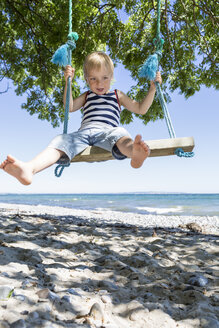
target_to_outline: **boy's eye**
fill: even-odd
[[[104,80],[107,80],[108,78],[108,76],[104,76]]]

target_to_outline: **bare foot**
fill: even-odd
[[[27,185],[31,184],[33,175],[32,169],[25,163],[18,160],[10,155],[8,155],[6,160],[5,161],[1,163],[0,168],[4,170],[4,171],[18,179],[18,181],[25,185]]]
[[[133,146],[133,148],[131,160],[131,166],[134,168],[140,168],[145,160],[149,155],[150,154],[150,150],[148,146],[142,139],[141,135],[137,135],[135,138]]]

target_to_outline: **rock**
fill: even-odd
[[[0,275],[1,276],[9,278],[9,274],[6,272],[2,272]]]
[[[37,284],[36,283],[36,282],[31,281],[27,279],[25,279],[22,283],[22,288],[24,289],[32,287]]]
[[[47,299],[48,299],[52,301],[56,301],[54,300],[59,299],[59,296],[57,295],[53,292],[51,292],[48,288],[44,288],[46,289],[43,289],[35,293],[40,297],[38,298]]]
[[[66,291],[71,294],[76,296],[80,296],[81,298],[81,295],[74,289],[71,288]]]
[[[199,276],[194,276],[190,278],[188,282],[189,284],[194,286],[203,287],[207,285],[208,283],[208,279],[201,275]]]
[[[44,288],[46,289],[43,289],[35,293],[37,294],[39,298],[43,298],[44,299],[48,298],[50,290],[48,288]]]
[[[14,322],[10,325],[10,328],[26,328],[26,324],[24,320],[22,319],[20,319]]]
[[[219,328],[219,321],[217,319],[209,317],[203,317],[205,318],[201,318],[200,321],[201,326],[199,327],[204,328]]]
[[[65,295],[60,299],[66,302],[71,303],[71,301],[70,296],[66,295]]]
[[[29,319],[35,321],[33,320],[37,320],[39,317],[39,316],[38,312],[35,311],[29,314]]]
[[[25,301],[26,297],[23,295],[14,295],[14,298],[20,301]]]
[[[102,295],[101,298],[102,302],[106,304],[107,302],[108,304],[112,303],[112,300],[110,296],[108,295]]]
[[[150,311],[146,308],[144,309],[139,309],[138,311],[138,308],[135,312],[135,310],[129,315],[129,319],[132,321],[137,321],[141,319],[145,319],[144,318],[149,312]]]
[[[0,328],[10,328],[9,324],[8,323],[4,321],[0,321]]]
[[[91,308],[89,314],[91,316],[96,320],[102,320],[103,316],[103,312],[99,304],[98,303],[94,303]]]
[[[93,270],[98,273],[99,273],[104,269],[100,266],[94,266]]]
[[[196,223],[193,222],[191,223],[186,224],[186,228],[193,232],[203,233],[201,232],[203,232],[203,228],[199,225]]]
[[[103,287],[110,291],[115,291],[119,289],[118,286],[113,283],[112,282],[103,280],[104,281],[100,281],[98,285],[100,286],[98,287]]]
[[[14,289],[13,287],[9,286],[0,286],[0,300],[5,300],[11,297],[13,293]]]

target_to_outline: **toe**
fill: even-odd
[[[142,139],[141,135],[136,135],[135,140],[136,143],[140,143]]]
[[[13,163],[17,160],[11,155],[8,155],[7,157],[7,161],[11,163]]]

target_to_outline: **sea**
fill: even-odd
[[[95,194],[88,194],[85,193],[81,194],[0,194],[0,203],[16,204],[37,205],[56,206],[74,209],[86,210],[109,211],[115,211],[128,213],[132,213],[162,215],[169,215],[200,216],[219,216],[219,194],[215,194],[179,193],[117,193]]]

